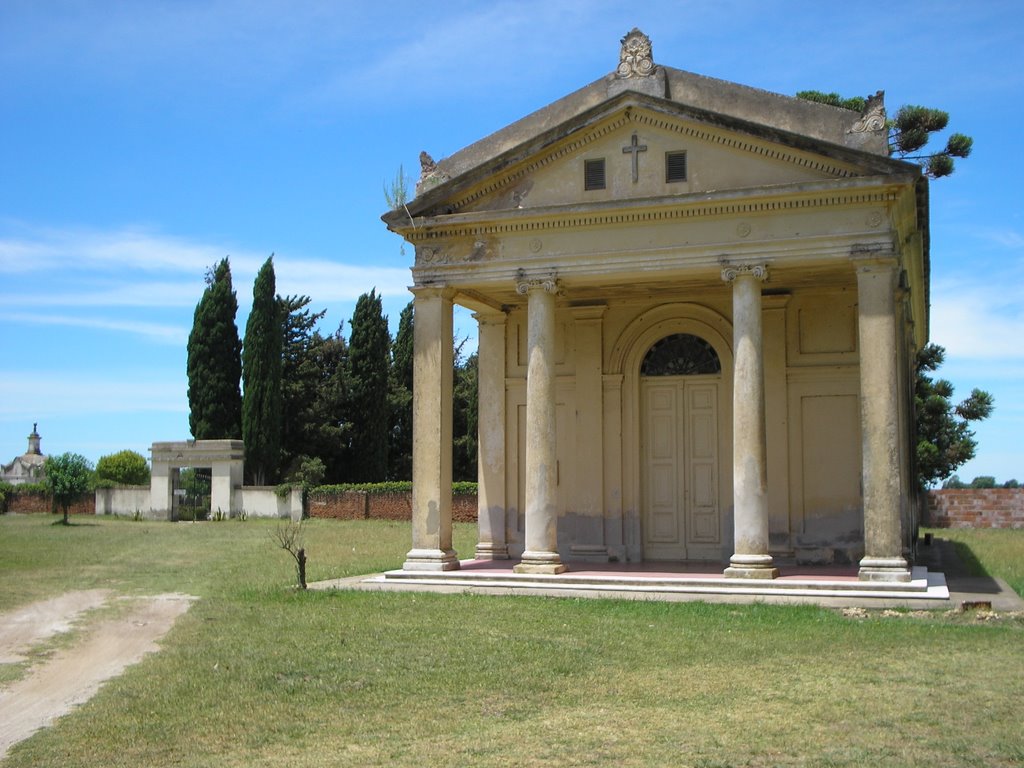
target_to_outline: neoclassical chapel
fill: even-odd
[[[558,573],[576,562],[657,560],[720,563],[726,577],[772,579],[780,563],[858,563],[861,580],[907,582],[917,515],[912,466],[912,365],[928,334],[928,185],[917,165],[889,158],[881,93],[861,114],[656,65],[648,38],[635,29],[623,39],[615,71],[435,164],[426,155],[415,199],[382,219],[412,245],[415,318],[413,539],[404,570],[458,569],[460,557],[515,560],[521,573]],[[474,554],[451,549],[452,304],[471,308],[479,324],[479,542]]]

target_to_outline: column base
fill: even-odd
[[[477,544],[475,551],[475,558],[478,560],[490,561],[491,560],[505,560],[510,559],[508,551],[507,545],[499,545],[489,542],[481,542]]]
[[[557,574],[567,571],[568,567],[562,562],[557,552],[535,552],[527,551],[523,553],[521,562],[513,567],[513,573],[530,574]]]
[[[454,550],[426,549],[412,549],[408,554],[402,568],[406,571],[443,571],[456,570],[460,568],[460,563]]]
[[[907,563],[902,557],[892,558],[877,558],[865,557],[860,562],[858,577],[861,581],[884,582],[911,582],[911,572]]]
[[[776,579],[779,575],[779,570],[775,567],[772,555],[744,555],[734,554],[730,559],[730,565],[724,571],[724,577],[729,578],[766,579]]]

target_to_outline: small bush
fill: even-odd
[[[333,494],[351,491],[359,491],[371,494],[408,493],[412,491],[412,481],[389,481],[378,483],[350,483],[318,486],[310,490],[311,493],[324,494]],[[452,495],[473,495],[477,493],[478,487],[477,482],[463,481],[452,483]]]
[[[130,450],[124,450],[117,453],[101,457],[97,463],[95,470],[96,480],[96,487],[112,487],[118,485],[141,486],[150,484],[150,471],[146,458],[137,452]],[[99,485],[99,481],[109,481],[113,486]]]

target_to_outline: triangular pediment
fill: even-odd
[[[571,206],[659,198],[817,182],[900,171],[903,164],[884,158],[655,98],[626,93],[536,136],[525,136],[521,143],[451,179],[443,174],[428,180],[409,209],[413,216],[429,216]]]

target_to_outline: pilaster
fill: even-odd
[[[505,384],[506,314],[502,312],[481,312],[474,315],[478,323],[478,539],[475,558],[482,560],[509,559],[506,535],[505,452],[506,393]]]
[[[609,553],[605,540],[603,484],[594,481],[592,468],[602,466],[604,433],[603,426],[602,339],[603,317],[606,307],[602,306],[573,307],[576,344],[574,360],[575,366],[576,423],[575,428],[576,449],[573,453],[576,464],[573,512],[575,516],[574,534],[571,552],[574,559],[608,562]]]

